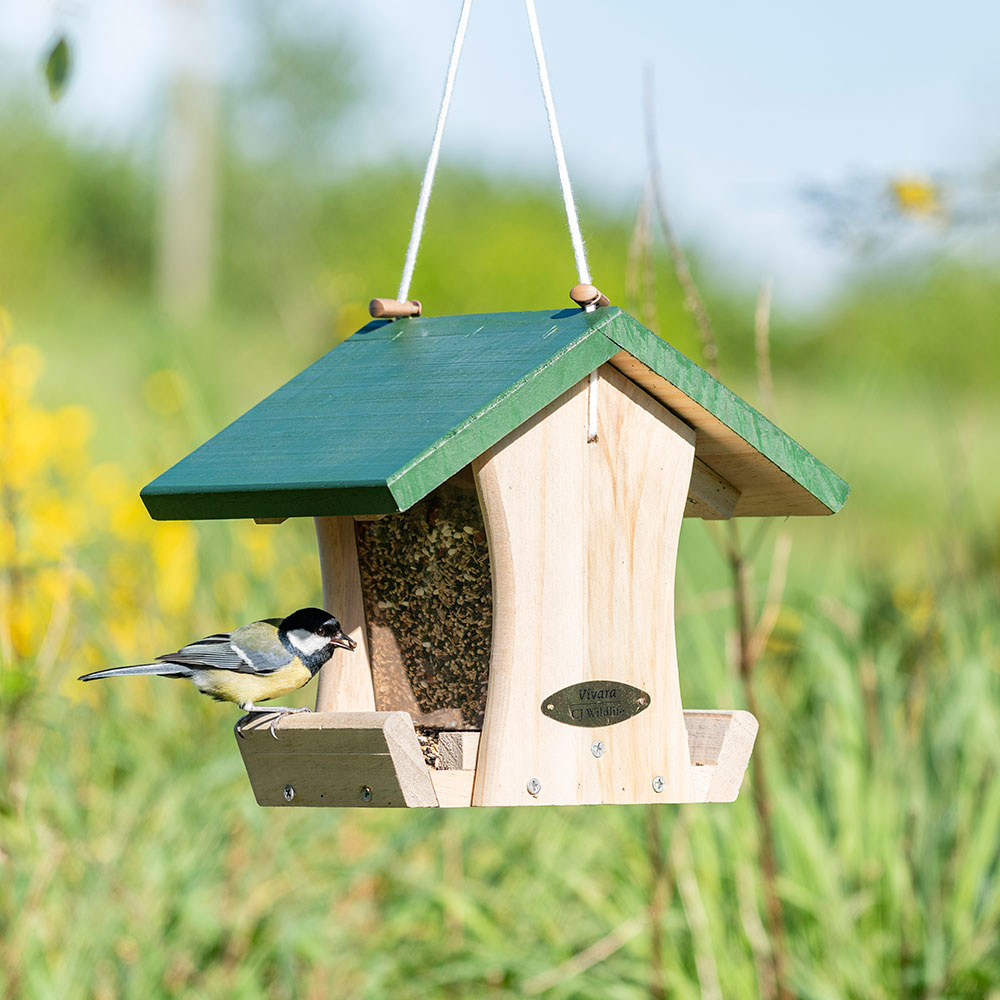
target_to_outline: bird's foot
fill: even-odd
[[[279,739],[275,730],[276,724],[282,720],[286,715],[313,711],[307,707],[274,707],[267,710],[275,713],[275,717],[270,721],[269,730],[272,736],[275,740]]]
[[[307,707],[256,706],[251,703],[247,703],[239,706],[245,710],[246,714],[239,719],[234,727],[234,731],[237,736],[245,739],[246,737],[243,731],[245,725],[254,715],[267,714],[273,715],[268,728],[274,739],[279,739],[275,730],[276,725],[285,715],[313,711]]]

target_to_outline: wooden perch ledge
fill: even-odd
[[[427,764],[410,716],[404,712],[359,712],[351,713],[308,713],[286,716],[277,726],[278,741],[270,737],[270,716],[261,714],[237,741],[259,806],[412,807],[458,807],[471,805],[480,735],[478,731],[440,732],[440,749],[436,768]],[[756,737],[757,721],[749,712],[687,710],[684,715],[691,766],[691,802],[732,802],[737,797]],[[608,756],[614,753],[614,728],[607,732]],[[547,804],[543,788],[536,804]]]

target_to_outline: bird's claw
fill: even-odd
[[[307,707],[280,707],[268,708],[264,707],[256,708],[248,712],[235,723],[234,731],[238,737],[245,739],[246,737],[243,731],[244,724],[254,715],[272,715],[268,729],[275,741],[279,739],[274,727],[287,715],[313,711]]]
[[[271,735],[275,740],[279,739],[275,729],[276,724],[282,720],[286,715],[313,711],[307,707],[298,707],[296,708],[284,708],[277,710],[277,713],[270,723],[269,728]]]

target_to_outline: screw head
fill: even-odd
[[[541,790],[541,782],[536,778],[531,778],[527,783],[526,788],[530,795],[537,797]]]
[[[373,794],[370,786],[361,786],[360,793],[361,800],[366,803],[371,801]]]
[[[652,781],[652,786],[655,792],[660,793],[664,790],[666,783],[662,776],[655,776]]]
[[[289,785],[285,785],[283,791],[283,795],[286,801],[290,802],[293,800],[295,793],[293,786]]]
[[[595,740],[591,745],[591,752],[595,758],[599,758],[603,756],[606,750],[606,745],[600,740]]]

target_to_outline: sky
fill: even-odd
[[[776,299],[801,303],[828,294],[845,268],[844,253],[822,241],[800,192],[805,183],[837,184],[852,176],[895,177],[977,169],[1000,150],[1000,5],[993,0],[951,1],[843,0],[837,5],[771,0],[765,3],[678,3],[673,0],[536,0],[570,174],[585,211],[587,204],[634,212],[646,174],[642,108],[644,72],[652,67],[661,166],[668,208],[681,237],[707,252],[715,265],[750,286],[771,279]],[[192,0],[61,0],[57,3],[0,0],[0,58],[31,69],[58,24],[67,27],[75,43],[77,67],[69,94],[53,114],[62,125],[93,141],[121,141],[147,131],[165,79],[170,8]],[[461,0],[295,0],[305,18],[321,14],[343,28],[370,94],[363,113],[352,120],[344,161],[366,162],[401,155],[420,167],[427,156]],[[501,176],[516,175],[549,184],[558,203],[557,180],[523,3],[518,0],[474,0],[441,162],[472,164]],[[239,0],[202,0],[210,8],[214,50],[230,61],[240,59]]]

